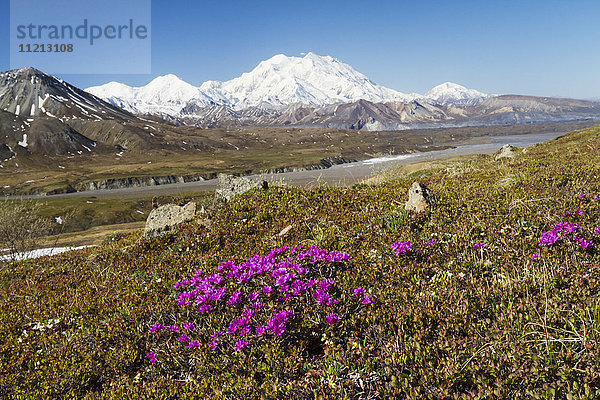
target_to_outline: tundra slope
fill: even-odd
[[[275,398],[496,398],[599,398],[600,390],[598,309],[600,277],[600,240],[599,127],[577,131],[529,149],[513,159],[496,161],[486,157],[409,176],[396,176],[386,183],[345,188],[317,187],[310,190],[282,187],[253,191],[236,198],[210,213],[211,224],[199,220],[163,237],[142,240],[140,233],[110,238],[104,245],[54,257],[17,263],[0,270],[0,358],[4,373],[0,375],[0,393],[6,397],[142,398],[146,397]],[[238,265],[257,254],[256,264],[273,249],[309,246],[351,254],[352,261],[323,271],[336,279],[333,294],[340,304],[319,305],[309,296],[305,312],[339,312],[357,294],[367,293],[373,300],[358,312],[344,312],[332,328],[326,321],[289,318],[285,335],[268,337],[238,351],[228,347],[212,350],[209,334],[184,332],[198,341],[192,346],[178,342],[172,332],[193,318],[197,329],[238,319],[244,311],[234,303],[217,317],[190,310],[182,321],[175,297],[189,286],[181,280],[196,274],[193,284],[214,276],[215,268]],[[407,190],[415,179],[421,180],[439,199],[432,214],[412,215],[403,210]],[[264,308],[280,310],[285,301],[259,293]],[[551,230],[561,231],[556,242],[539,241]],[[392,251],[394,243],[402,243],[405,253]],[[231,333],[228,342],[243,336]],[[240,286],[232,283],[226,295]],[[170,329],[157,329],[157,322]]]

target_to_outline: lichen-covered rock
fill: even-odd
[[[499,151],[494,154],[494,160],[498,161],[499,160],[509,158],[514,158],[516,155],[516,148],[509,144],[505,144]]]
[[[190,220],[194,218],[196,214],[196,205],[194,202],[190,202],[183,206],[179,206],[175,204],[166,204],[152,210],[146,221],[144,236],[145,238],[156,236],[171,229],[176,226],[182,223]]]
[[[435,206],[436,202],[435,196],[432,191],[423,184],[417,181],[412,184],[409,190],[408,194],[409,198],[405,206],[405,210],[413,211],[418,213],[422,212],[429,211]]]
[[[243,177],[237,177],[225,174],[219,174],[216,192],[216,199],[220,201],[228,201],[233,197],[255,188],[259,187],[264,189],[268,189],[268,183],[265,181],[258,181]]]

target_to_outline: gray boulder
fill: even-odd
[[[436,202],[435,196],[432,191],[420,182],[416,181],[411,186],[408,193],[409,199],[405,205],[405,209],[409,211],[413,211],[418,213],[422,212],[429,211],[435,206]]]
[[[227,201],[236,196],[255,188],[267,189],[269,184],[265,181],[258,181],[243,177],[237,177],[225,174],[219,174],[216,192],[216,199],[222,201]]]
[[[517,154],[516,150],[517,150],[515,147],[509,144],[505,144],[499,151],[494,154],[494,160],[499,161],[497,160],[514,158]]]
[[[180,224],[193,219],[196,214],[196,204],[193,202],[189,202],[183,206],[179,206],[174,204],[166,204],[152,210],[147,219],[145,227],[144,236],[146,238],[153,237],[165,232]]]

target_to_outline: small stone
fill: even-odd
[[[175,204],[166,204],[152,210],[147,219],[144,234],[145,238],[156,236],[169,230],[176,226],[181,224],[194,218],[196,214],[196,203],[190,202],[183,206],[179,206]]]
[[[236,196],[255,188],[267,189],[269,184],[265,181],[258,181],[243,177],[236,177],[232,175],[222,174],[218,174],[218,182],[216,192],[216,200],[227,201]]]
[[[499,151],[494,154],[494,160],[498,161],[499,159],[514,158],[516,155],[516,148],[509,144],[505,144]]]
[[[409,190],[408,194],[409,198],[404,208],[409,211],[414,211],[418,213],[428,211],[435,206],[436,200],[434,195],[432,191],[423,184],[417,181],[412,184]]]
[[[292,229],[292,225],[289,225],[287,226],[279,232],[278,236],[284,236]]]

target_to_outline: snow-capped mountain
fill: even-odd
[[[434,104],[447,105],[460,105],[471,106],[479,103],[490,96],[473,89],[468,89],[463,86],[450,82],[445,82],[433,88],[423,96],[423,100]]]
[[[313,53],[309,53],[302,57],[288,57],[284,55],[277,55],[261,63],[249,73],[244,73],[239,77],[223,83],[222,90],[230,101],[237,108],[245,108],[263,103],[280,106],[298,103],[309,106],[320,106],[329,104],[346,103],[361,99],[373,102],[396,101],[411,101],[413,97],[376,84],[350,66],[328,56],[319,56]]]
[[[456,84],[446,83],[436,87],[424,96],[415,93],[407,94],[376,84],[367,77],[350,66],[330,56],[320,56],[313,53],[309,53],[302,57],[291,57],[280,54],[261,62],[253,70],[226,82],[208,81],[198,87],[188,84],[174,75],[160,76],[144,87],[132,87],[115,82],[86,89],[86,91],[134,113],[149,113],[177,115],[191,103],[198,107],[225,105],[236,111],[256,106],[278,109],[294,104],[299,104],[310,107],[318,107],[335,104],[342,104],[365,100],[375,103],[384,103],[409,102],[416,99],[432,103],[473,105],[487,96],[475,90],[470,90]]]
[[[228,82],[208,81],[196,88],[173,75],[158,77],[144,87],[136,88],[115,82],[84,91],[64,81],[33,68],[22,68],[0,73],[0,166],[20,162],[22,158],[51,156],[106,155],[115,152],[117,159],[125,153],[144,154],[150,151],[201,151],[231,147],[233,142],[215,139],[213,131],[202,137],[202,130],[195,130],[189,125],[203,128],[284,127],[378,130],[396,130],[483,125],[512,124],[600,119],[600,103],[582,100],[512,95],[490,96],[450,83],[441,84],[423,96],[414,94],[408,95],[377,85],[347,65],[332,58],[309,54],[304,57],[277,56],[260,64],[254,70]],[[135,116],[125,110],[137,113],[150,113],[156,115],[148,117]],[[179,131],[177,125],[188,125]],[[92,94],[105,98],[108,102]]]
[[[107,84],[86,89],[86,91],[130,112],[135,113],[165,114],[174,115],[178,114],[188,103],[192,101],[201,106],[206,106],[215,104],[210,96],[205,94],[203,90],[184,81],[172,74],[159,76],[143,87],[133,87],[117,82],[111,82]],[[217,93],[212,93],[214,97],[219,98]],[[208,89],[207,94],[212,92]]]

